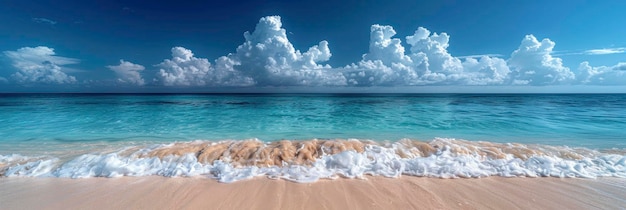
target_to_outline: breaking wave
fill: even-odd
[[[492,176],[513,177],[578,177],[585,178],[608,177],[619,177],[626,178],[626,149],[599,150],[542,145],[532,145],[509,143],[480,142],[441,138],[437,138],[429,142],[405,139],[394,142],[378,142],[354,139],[340,140],[320,140],[316,139],[304,141],[288,140],[265,142],[259,140],[197,141],[155,145],[144,147],[129,147],[120,149],[116,152],[85,154],[64,161],[57,157],[44,156],[34,157],[16,154],[0,155],[0,175],[7,177],[19,176],[84,178],[91,177],[150,176],[156,175],[170,177],[204,176],[228,183],[260,176],[265,176],[272,179],[282,179],[298,182],[314,182],[320,179],[353,178],[362,178],[366,175],[390,177],[398,177],[404,175],[412,176],[446,178],[476,178]]]

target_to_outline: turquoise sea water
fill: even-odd
[[[617,94],[307,94],[0,94],[0,176],[106,177],[155,175],[172,176],[187,176],[206,175],[228,182],[263,175],[302,182],[339,176],[357,177],[367,174],[395,177],[402,175],[445,177],[528,176],[588,177],[607,176],[626,177],[626,95]],[[279,148],[278,154],[294,153],[297,157],[303,147],[299,140],[353,139],[378,142],[364,147],[364,152],[358,153],[349,149],[338,154],[327,153],[332,148],[318,145],[316,161],[301,166],[290,160],[282,160],[282,166],[258,166],[263,149],[272,147],[271,142],[284,139],[295,140],[292,144],[298,146],[297,152]],[[205,142],[211,143],[205,148],[215,148],[211,142],[221,142],[233,140],[215,162],[202,162],[199,157],[204,150],[161,157],[150,156],[151,152],[172,147],[172,142],[186,142],[189,147]],[[244,165],[231,164],[234,153],[252,151]],[[401,139],[417,140],[428,143],[437,151],[427,152],[423,147],[402,143]],[[263,144],[252,149],[240,147],[248,139],[258,139]]]
[[[257,138],[266,141],[285,139],[298,140],[317,138],[351,138],[394,141],[403,138],[426,140],[440,137],[499,142],[537,143],[555,145],[581,146],[595,148],[626,148],[626,95],[549,95],[545,94],[523,95],[480,95],[468,94],[456,95],[442,94],[386,95],[350,94],[318,95],[283,95],[261,94],[222,95],[128,94],[119,95],[111,94],[6,94],[0,96],[0,144],[19,142],[137,141],[168,141],[242,139]]]

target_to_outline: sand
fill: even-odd
[[[289,181],[258,178],[226,184],[207,178],[126,177],[120,178],[98,178],[76,179],[52,178],[0,178],[0,209],[621,209],[626,208],[626,179],[614,178],[589,179],[529,178],[506,178],[494,177],[478,179],[442,179],[404,176],[397,179],[368,176],[366,180],[352,179],[324,180],[309,184],[294,183]]]

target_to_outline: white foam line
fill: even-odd
[[[604,154],[575,160],[543,155],[533,156],[525,160],[515,158],[511,155],[503,159],[494,159],[476,155],[460,155],[451,152],[447,146],[430,156],[424,157],[402,158],[395,153],[395,149],[380,146],[368,145],[363,153],[347,151],[332,155],[324,155],[311,165],[291,165],[263,167],[252,166],[236,167],[227,162],[217,161],[211,164],[200,164],[193,154],[178,156],[140,158],[136,155],[122,156],[116,153],[100,155],[86,154],[59,165],[57,158],[40,159],[16,155],[0,156],[0,164],[9,165],[4,171],[4,176],[20,176],[39,177],[43,176],[76,178],[99,177],[144,176],[156,175],[170,177],[204,176],[228,183],[260,176],[306,183],[314,182],[320,179],[335,179],[339,177],[352,178],[362,178],[366,175],[397,177],[404,175],[444,178],[475,178],[492,176],[515,177],[580,177],[585,178],[608,177],[619,177],[626,178],[626,155]]]

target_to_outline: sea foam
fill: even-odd
[[[362,140],[324,140],[263,142],[255,139],[239,141],[199,141],[157,145],[140,148],[125,148],[113,153],[95,154],[84,154],[67,161],[61,161],[55,157],[30,157],[19,155],[0,155],[0,173],[4,176],[59,177],[76,178],[99,177],[144,176],[186,177],[195,176],[204,176],[228,183],[260,176],[306,183],[321,179],[352,178],[364,178],[368,175],[394,178],[404,175],[426,177],[449,178],[476,178],[492,176],[513,177],[578,177],[585,178],[608,177],[619,177],[626,178],[626,150],[613,150],[601,151],[583,148],[575,148],[540,145],[508,144],[438,138],[428,142],[424,142],[406,139],[395,142],[384,143]]]

